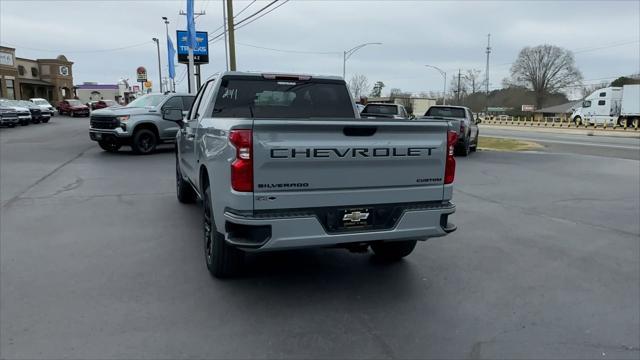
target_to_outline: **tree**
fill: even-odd
[[[398,88],[392,88],[390,91],[390,100],[397,104],[403,105],[409,114],[413,113],[413,103],[411,100],[411,93],[405,92]]]
[[[476,69],[468,69],[465,74],[464,77],[466,81],[466,84],[469,89],[471,94],[475,93],[481,89],[484,82],[480,77],[481,71]]]
[[[511,67],[511,79],[514,84],[524,85],[535,93],[535,99],[537,108],[542,108],[548,94],[558,91],[570,85],[578,83],[582,80],[581,72],[577,68],[571,51],[552,45],[540,45],[535,47],[526,47],[521,50],[516,60]]]
[[[581,94],[583,98],[589,95],[595,91],[599,89],[605,88],[609,86],[609,83],[605,81],[606,82],[601,82],[597,84],[590,85],[586,85],[582,86],[581,90]]]
[[[385,85],[382,81],[377,81],[374,85],[374,86],[370,94],[371,97],[380,97],[382,93],[382,89],[386,86]]]
[[[369,87],[369,83],[367,77],[363,75],[357,74],[352,76],[348,84],[348,87],[351,93],[354,98],[358,99],[363,96]]]
[[[625,85],[636,84],[640,84],[640,78],[634,78],[623,76],[618,78],[611,82],[610,86],[615,87],[621,87]]]

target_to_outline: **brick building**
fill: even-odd
[[[54,59],[28,59],[16,57],[14,48],[0,46],[0,98],[24,100],[35,97],[47,99],[50,103],[55,103],[63,99],[74,97],[72,62],[68,61],[63,54]]]

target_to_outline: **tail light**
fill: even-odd
[[[233,190],[241,192],[253,192],[253,163],[252,134],[252,130],[232,130],[229,135],[229,140],[236,149],[236,158],[231,165],[231,183]]]
[[[455,176],[455,172],[456,164],[454,156],[454,152],[456,143],[458,139],[458,134],[454,131],[449,131],[447,135],[447,149],[445,169],[445,176],[444,183],[449,184],[453,183]]]

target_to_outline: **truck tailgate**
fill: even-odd
[[[253,132],[254,188],[254,210],[311,208],[328,206],[388,204],[418,202],[442,201],[448,123],[444,121],[326,120],[301,120],[262,119],[254,121]]]

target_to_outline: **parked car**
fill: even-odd
[[[171,93],[169,94],[148,94],[138,98],[124,107],[110,107],[93,111],[91,115],[89,133],[92,140],[96,141],[103,150],[112,152],[118,151],[122,145],[130,145],[136,154],[151,154],[159,143],[174,143],[178,127],[174,122],[163,120],[161,111],[166,108],[179,108],[186,112],[194,101],[194,95]]]
[[[49,122],[50,118],[49,112],[43,113],[39,106],[29,101],[23,100],[19,100],[21,101],[17,101],[18,104],[29,109],[31,116],[31,122],[35,124],[42,122],[45,123]]]
[[[77,99],[66,99],[59,102],[58,107],[58,111],[61,115],[63,114],[67,114],[72,117],[79,116],[89,116],[89,107],[83,104]]]
[[[477,125],[481,120],[474,118],[473,113],[469,108],[460,106],[436,105],[429,108],[422,119],[429,118],[445,118],[454,121],[458,135],[458,139],[456,147],[456,155],[467,156],[471,151],[476,151],[478,143],[479,130]]]
[[[20,122],[17,114],[16,110],[11,107],[0,105],[0,126],[4,126],[13,128]]]
[[[212,275],[218,277],[232,276],[241,266],[245,252],[262,252],[295,248],[324,247],[339,247],[362,252],[371,247],[377,257],[386,261],[395,261],[409,255],[420,240],[447,235],[457,229],[448,219],[456,210],[451,202],[456,161],[452,153],[457,133],[449,131],[450,121],[380,121],[359,119],[343,78],[331,77],[224,72],[201,86],[192,108],[184,120],[181,108],[164,108],[163,117],[176,123],[181,128],[177,135],[176,178],[177,197],[180,202],[194,202],[200,197],[203,207],[202,235],[206,266]]]
[[[40,98],[32,98],[28,100],[40,107],[41,111],[44,113],[49,113],[52,118],[55,114],[56,110],[46,99]]]
[[[114,106],[118,106],[119,104],[113,100],[99,100],[97,101],[91,101],[86,104],[91,110],[96,110]]]
[[[18,101],[14,100],[0,99],[0,105],[6,107],[12,108],[17,114],[19,122],[22,126],[26,126],[33,122],[32,116],[29,108],[24,106],[20,105]]]
[[[361,118],[381,118],[404,119],[408,119],[409,117],[408,113],[403,105],[396,104],[382,103],[368,103],[361,112]]]

